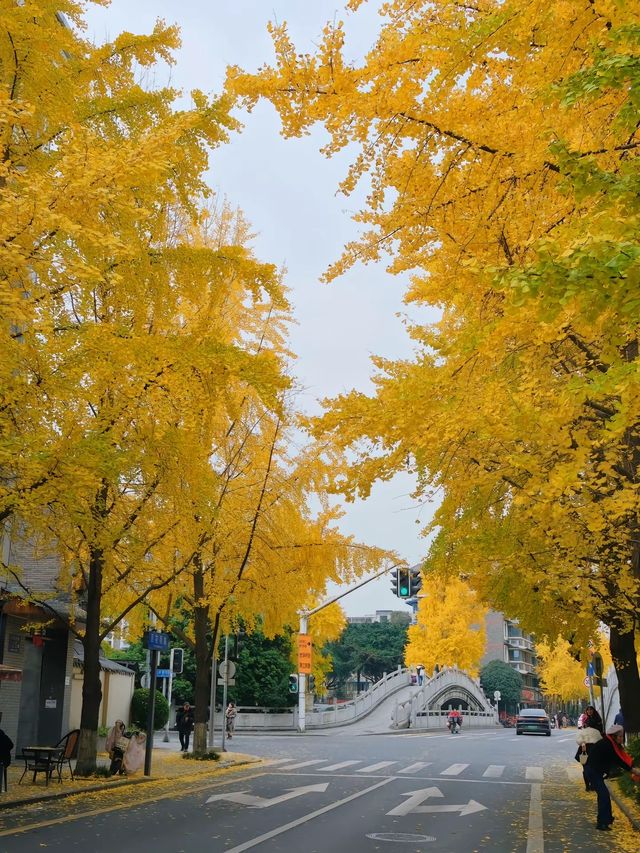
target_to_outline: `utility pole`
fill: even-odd
[[[221,751],[226,751],[225,740],[226,742],[226,717],[227,699],[229,663],[228,658],[228,634],[225,634],[225,641],[224,669],[223,678],[223,696],[222,727]]]
[[[388,567],[310,610],[301,611],[299,615],[299,637],[306,637],[308,633],[308,623],[310,617],[354,591],[360,588],[399,566],[404,566],[404,563],[399,563]],[[306,694],[307,672],[300,672],[300,639],[299,642],[298,683],[298,730],[303,733],[306,728]]]

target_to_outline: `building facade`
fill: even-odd
[[[520,673],[523,680],[522,699],[522,706],[538,707],[543,701],[536,670],[537,660],[534,640],[532,636],[522,631],[518,624],[517,620],[506,619],[502,613],[491,611],[486,615],[485,624],[487,641],[485,653],[481,661],[482,665],[494,660],[501,660],[507,663]]]

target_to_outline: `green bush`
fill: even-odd
[[[211,761],[217,761],[221,758],[219,752],[212,750],[202,753],[192,753],[186,752],[182,754],[182,758],[186,760]]]
[[[150,690],[146,688],[140,688],[134,691],[131,702],[131,716],[132,724],[142,730],[146,730],[147,720],[147,714]],[[167,700],[160,692],[156,691],[154,723],[155,730],[159,730],[165,726],[169,717],[169,706]]]

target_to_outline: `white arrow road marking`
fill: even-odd
[[[450,805],[421,805],[425,800],[431,797],[442,797],[445,795],[436,787],[431,787],[410,792],[406,792],[403,796],[407,796],[409,799],[387,813],[387,815],[396,816],[405,816],[411,813],[427,813],[450,812],[457,812],[462,816],[485,810],[485,806],[473,800],[469,800],[468,804]]]
[[[252,795],[242,791],[217,794],[210,797],[206,802],[207,804],[219,800],[225,800],[248,806],[254,808],[266,808],[303,795],[312,792],[325,792],[330,783],[319,783],[319,784],[300,787],[289,789],[288,793],[283,794],[272,798],[264,798],[256,795]]]

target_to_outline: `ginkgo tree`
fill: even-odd
[[[549,636],[558,631],[584,649],[602,621],[607,625],[623,703],[632,730],[640,730],[640,682],[635,652],[640,604],[640,545],[637,496],[640,456],[637,319],[638,300],[637,87],[638,4],[603,1],[513,4],[484,0],[471,4],[391,1],[381,8],[382,22],[376,45],[360,62],[345,62],[343,24],[328,24],[317,51],[307,55],[291,42],[285,25],[271,26],[277,62],[253,75],[231,68],[227,87],[250,107],[262,96],[277,107],[285,135],[299,136],[318,121],[330,132],[326,154],[355,144],[358,153],[341,189],[347,194],[364,178],[369,184],[366,206],[356,217],[365,231],[326,274],[329,279],[356,262],[390,257],[389,271],[414,273],[406,299],[439,307],[442,318],[431,326],[410,329],[418,352],[414,362],[393,363],[375,359],[377,395],[350,394],[335,400],[317,429],[357,452],[356,463],[341,485],[346,495],[367,495],[376,478],[387,478],[411,460],[419,477],[418,497],[443,496],[433,526],[441,531],[428,562],[444,576],[464,565],[465,576],[486,602],[519,616],[527,628]],[[346,7],[355,13],[362,0],[351,0]]]
[[[429,673],[438,667],[455,666],[468,672],[472,676],[477,677],[486,644],[485,618],[486,610],[478,600],[476,593],[454,573],[447,579],[427,573],[419,601],[416,624],[409,626],[405,660],[407,666],[423,665]]]

